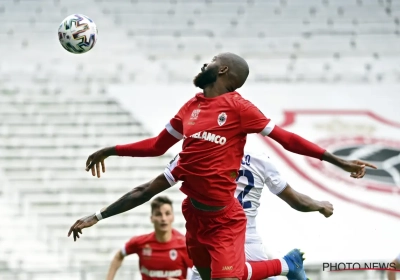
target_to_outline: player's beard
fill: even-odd
[[[217,67],[209,67],[206,69],[203,67],[201,72],[194,78],[193,83],[195,86],[200,88],[203,89],[208,85],[215,83],[217,80],[219,68]]]

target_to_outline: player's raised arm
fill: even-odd
[[[258,133],[269,137],[283,146],[287,150],[294,153],[323,160],[335,165],[346,171],[351,173],[351,177],[356,178],[362,178],[365,174],[365,167],[377,168],[376,166],[367,162],[356,160],[351,161],[342,159],[330,153],[324,149],[294,133],[285,130],[274,124],[270,119],[266,118],[260,110],[250,102],[243,99],[240,103],[241,124],[242,130],[246,133]]]
[[[350,177],[357,178],[362,178],[365,174],[365,167],[370,167],[376,169],[377,167],[370,163],[364,161],[358,160],[345,160],[332,154],[326,150],[296,134],[287,131],[275,125],[274,129],[267,135],[272,139],[276,141],[282,145],[285,149],[294,153],[316,158],[321,160],[326,161],[339,167],[345,171],[351,173]]]
[[[172,134],[165,128],[158,136],[151,138],[147,139],[137,142],[129,144],[107,147],[97,151],[89,156],[86,162],[86,171],[91,170],[93,176],[100,178],[101,171],[105,173],[105,166],[104,161],[107,157],[112,156],[120,156],[143,157],[154,157],[162,155],[171,147],[178,142],[181,138],[177,138]],[[101,164],[101,170],[100,169]]]
[[[182,139],[183,139],[183,117],[186,112],[188,105],[194,100],[192,99],[188,101],[170,121],[158,136],[130,144],[120,145],[104,148],[95,152],[89,156],[86,162],[86,171],[91,170],[93,176],[100,178],[101,172],[105,173],[105,166],[104,161],[107,157],[112,156],[146,157],[154,157],[163,155],[170,148]]]
[[[82,229],[90,227],[97,223],[99,220],[107,218],[130,210],[150,200],[154,196],[171,187],[171,185],[166,178],[164,174],[161,174],[151,181],[135,188],[110,205],[95,213],[82,218],[76,221],[71,227],[68,233],[68,238],[73,232],[74,241],[79,238],[79,234],[82,234]]]

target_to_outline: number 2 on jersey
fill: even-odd
[[[247,178],[248,182],[248,183],[244,189],[244,190],[240,192],[237,198],[240,203],[243,207],[245,209],[251,208],[252,206],[251,201],[247,201],[243,203],[243,200],[244,198],[250,191],[254,186],[254,177],[252,173],[248,170],[239,170],[238,175],[238,176],[236,179],[237,182],[239,178],[243,176]]]

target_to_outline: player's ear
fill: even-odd
[[[222,75],[227,73],[229,69],[228,66],[221,66],[219,70],[219,73],[217,74]]]
[[[154,224],[153,214],[152,216],[151,214],[150,219],[151,223]]]

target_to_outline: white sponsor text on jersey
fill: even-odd
[[[140,270],[141,272],[142,273],[150,277],[157,278],[169,278],[180,277],[182,274],[182,270],[178,269],[179,270],[148,270],[146,267],[142,266]]]
[[[202,139],[208,141],[218,144],[223,145],[225,144],[227,140],[225,137],[208,132],[204,131],[202,132],[198,132],[190,136],[192,138],[198,139]]]

